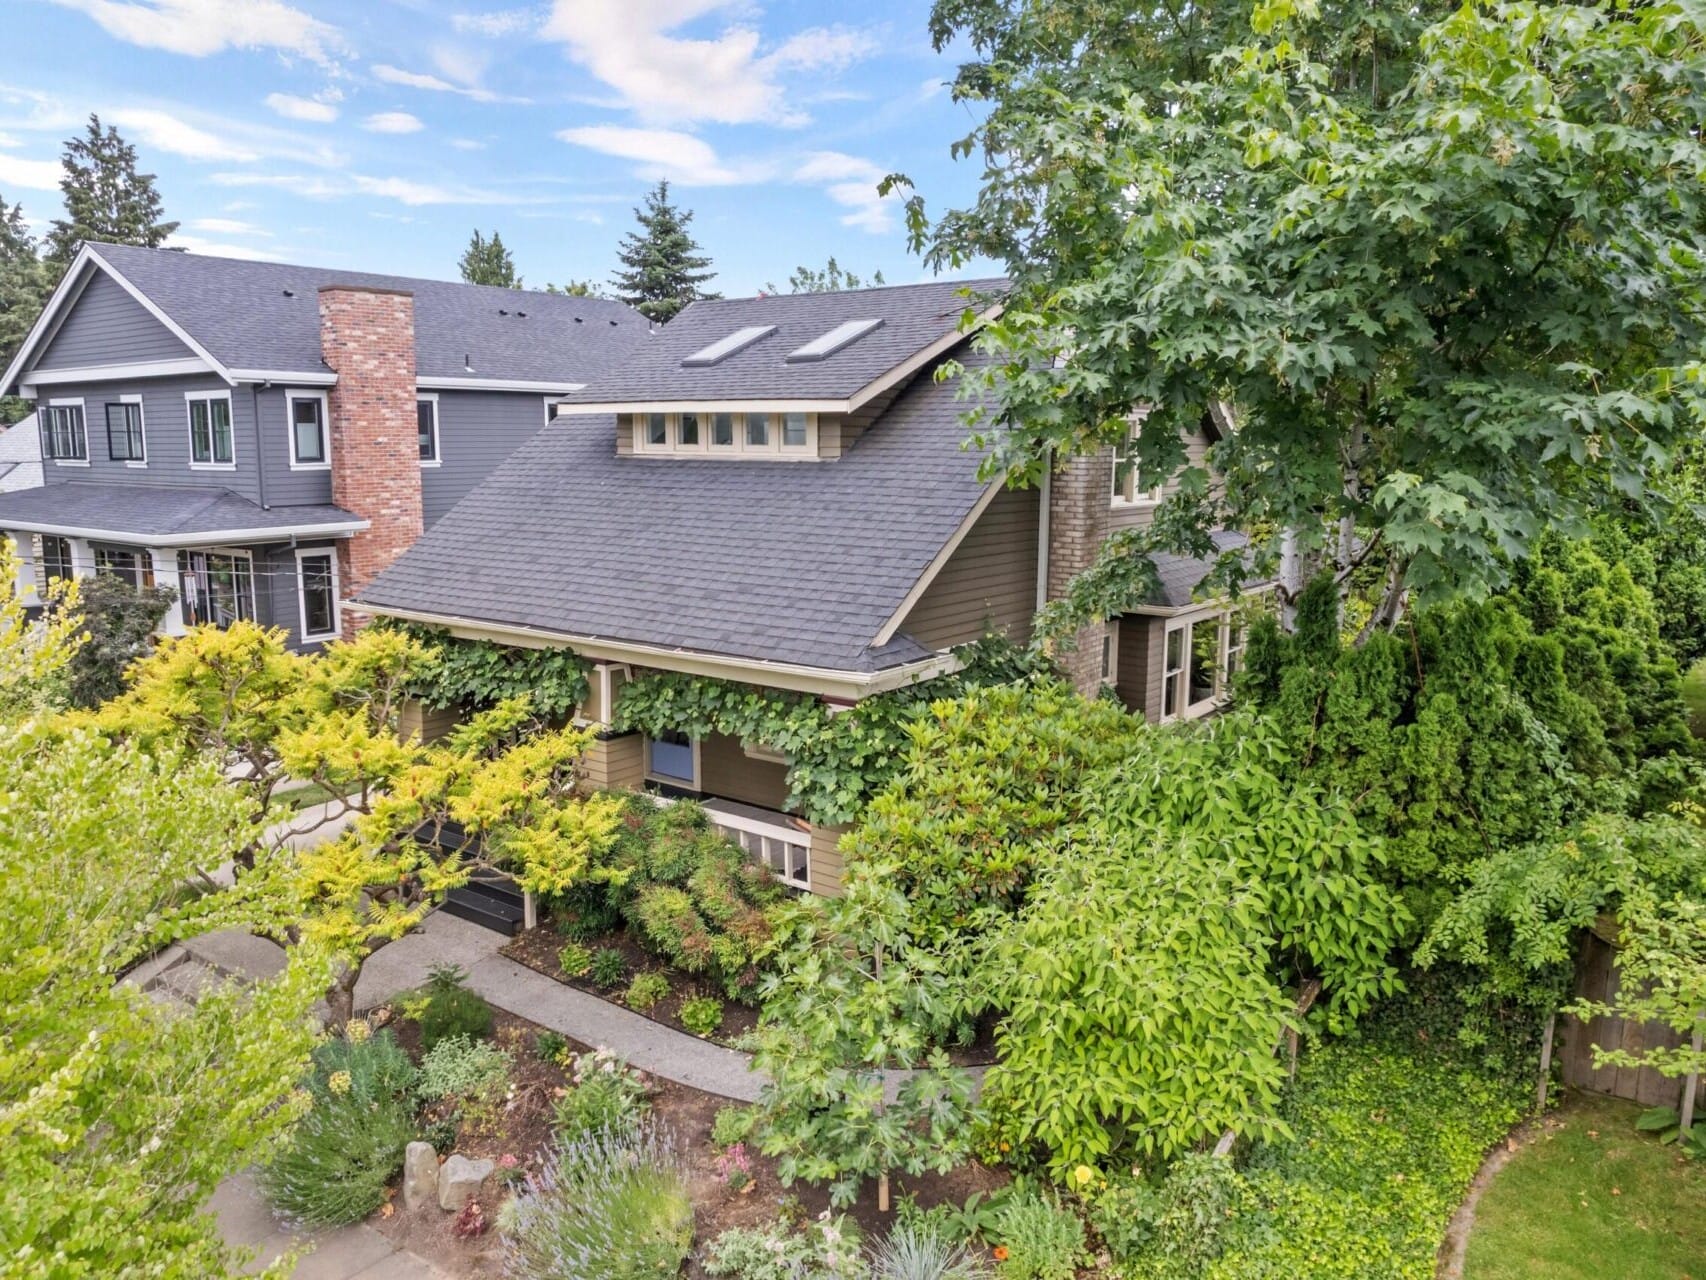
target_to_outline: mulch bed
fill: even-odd
[[[758,1010],[727,999],[719,985],[669,967],[639,945],[625,929],[612,930],[583,944],[593,953],[610,948],[623,954],[624,968],[621,983],[606,987],[597,986],[588,976],[572,977],[563,973],[557,955],[569,940],[544,923],[538,928],[524,931],[500,949],[503,955],[560,982],[627,1009],[621,997],[636,974],[648,971],[660,972],[670,981],[671,995],[646,1010],[631,1010],[653,1021],[691,1035],[679,1019],[680,1006],[688,1000],[702,996],[712,996],[724,1002],[723,1023],[708,1039],[712,1042],[733,1047],[758,1024]]]
[[[697,1252],[728,1227],[756,1227],[773,1221],[786,1205],[810,1217],[829,1207],[825,1191],[801,1184],[786,1189],[778,1182],[773,1161],[751,1150],[754,1181],[742,1192],[731,1192],[717,1175],[710,1134],[717,1111],[734,1103],[725,1098],[648,1076],[653,1115],[673,1133],[686,1165],[689,1188],[696,1207],[696,1251],[684,1274],[701,1278]],[[470,1157],[516,1156],[519,1174],[540,1168],[550,1146],[552,1103],[570,1081],[560,1066],[541,1060],[533,1048],[543,1026],[497,1009],[492,1039],[511,1054],[513,1098],[492,1130],[459,1131],[455,1150]],[[495,1228],[472,1240],[457,1239],[452,1229],[456,1216],[429,1206],[412,1214],[403,1207],[399,1195],[369,1222],[374,1228],[456,1276],[487,1278],[502,1276],[501,1241]],[[988,1192],[1008,1182],[1007,1174],[972,1162],[945,1175],[892,1179],[893,1203],[910,1194],[922,1205],[961,1204],[975,1191]],[[878,1213],[874,1184],[849,1212],[869,1237],[884,1235],[895,1215]],[[403,1019],[391,1024],[400,1044],[418,1061],[420,1052],[419,1028]],[[488,1222],[494,1221],[505,1192],[488,1187],[482,1206]],[[577,1052],[592,1047],[570,1040]]]

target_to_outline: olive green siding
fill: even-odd
[[[903,620],[900,629],[931,649],[942,650],[973,641],[992,631],[1020,643],[1028,642],[1036,598],[1039,494],[1034,490],[1003,490],[996,495]]]
[[[787,766],[778,762],[756,759],[748,755],[739,740],[726,735],[712,733],[700,743],[700,789],[705,795],[720,797],[780,812],[784,811],[788,788],[786,784]]]

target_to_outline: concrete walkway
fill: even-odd
[[[294,1280],[452,1280],[452,1276],[421,1256],[400,1247],[375,1229],[361,1223],[319,1233],[294,1233],[278,1222],[248,1174],[236,1175],[222,1184],[209,1202],[227,1243],[257,1248],[256,1268],[267,1266],[293,1247],[309,1249],[292,1274]]]

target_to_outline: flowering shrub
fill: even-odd
[[[677,1153],[667,1134],[649,1123],[626,1131],[590,1131],[564,1144],[536,1175],[529,1175],[505,1215],[505,1274],[520,1280],[556,1280],[563,1276],[629,1278],[674,1276],[690,1250],[693,1233],[693,1207]]]
[[[584,1053],[572,1060],[571,1073],[574,1084],[554,1105],[553,1127],[559,1141],[566,1144],[596,1132],[624,1133],[636,1130],[649,1112],[646,1086],[641,1075],[608,1049],[601,1048],[591,1053]]]
[[[753,1182],[753,1162],[743,1142],[736,1142],[728,1147],[714,1159],[713,1168],[718,1179],[731,1190],[741,1191]]]
[[[709,1246],[701,1265],[708,1275],[731,1280],[865,1280],[866,1273],[860,1247],[861,1241],[857,1225],[843,1216],[833,1217],[826,1211],[796,1233],[784,1219],[762,1228],[734,1228],[721,1233]]]

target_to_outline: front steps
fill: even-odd
[[[515,936],[522,930],[525,912],[523,893],[509,877],[489,875],[474,877],[466,886],[450,891],[441,909],[445,912],[507,936]]]

